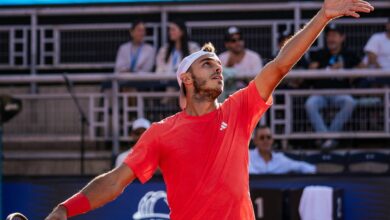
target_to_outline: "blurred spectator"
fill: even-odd
[[[135,145],[141,136],[150,126],[150,121],[144,118],[139,118],[134,121],[132,126],[131,137],[133,141],[134,145]],[[117,167],[121,165],[124,160],[131,149],[128,150],[118,155],[116,159],[115,166]]]
[[[390,16],[385,26],[385,32],[377,33],[370,38],[365,46],[364,50],[366,54],[364,61],[365,65],[369,68],[386,69],[390,70]],[[390,77],[368,77],[360,80],[358,87],[369,88],[388,87],[390,84]]]
[[[340,28],[334,25],[330,25],[326,30],[326,48],[317,51],[312,53],[310,57],[309,69],[349,69],[358,67],[360,63],[360,59],[355,53],[344,46],[343,44],[346,38],[344,31]],[[344,81],[340,84],[337,84],[338,87],[344,88],[350,84],[344,82]],[[334,81],[332,78],[332,84]],[[324,84],[321,81],[320,84]]]
[[[135,21],[129,31],[130,33],[131,41],[121,45],[117,53],[115,65],[115,72],[129,72],[133,73],[144,72],[152,72],[154,65],[155,49],[149,44],[144,42],[146,31],[145,26],[143,21]]]
[[[372,68],[375,68],[390,69],[390,18],[389,16],[387,24],[385,26],[386,29],[385,32],[377,33],[371,36],[364,48],[365,53],[366,52],[368,59],[368,66]]]
[[[245,48],[245,42],[242,35],[241,31],[236,27],[229,27],[225,35],[225,39],[224,39],[226,51],[220,54],[219,57],[224,67],[225,71],[231,71],[234,76],[254,76],[259,73],[263,65],[261,58],[259,54],[249,49]]]
[[[176,21],[169,24],[169,41],[167,45],[165,45],[159,49],[156,60],[156,72],[159,74],[175,74],[176,71],[181,60],[188,55],[197,51],[201,49],[198,44],[189,40],[186,27],[183,21]]]
[[[296,161],[291,159],[287,157],[282,153],[273,152],[272,147],[274,141],[272,135],[271,130],[265,126],[261,126],[255,130],[254,145],[255,143],[256,148],[249,151],[249,174],[277,174],[296,173],[300,173],[311,174],[316,172],[316,167],[308,163],[301,161]]]
[[[234,77],[239,76],[254,76],[259,73],[262,67],[262,61],[260,55],[253,51],[249,49],[245,48],[245,42],[242,34],[240,30],[236,27],[232,26],[227,29],[225,34],[224,41],[225,47],[227,50],[219,55],[219,57],[223,66],[223,73],[225,80],[225,89],[223,94],[218,98],[221,102],[233,92],[244,87],[248,84],[248,80],[238,80]]]
[[[335,95],[331,96],[319,95],[312,95],[307,100],[305,104],[306,111],[312,126],[316,132],[337,132],[342,130],[345,123],[350,119],[356,104],[356,102],[351,95]],[[309,69],[347,69],[357,67],[360,62],[359,58],[354,53],[343,46],[346,36],[342,30],[335,26],[331,26],[327,29],[326,36],[326,48],[319,50],[311,55],[311,61],[309,65]],[[331,78],[327,79],[315,80],[309,84],[315,89],[334,88],[350,88],[350,83],[348,79],[343,79]],[[324,119],[320,113],[322,109],[330,106],[335,109],[339,109],[334,118],[333,118],[329,127],[325,123]],[[329,139],[320,144],[323,149],[335,147],[337,144],[336,140]],[[336,72],[332,72],[332,74],[337,74]]]
[[[183,58],[187,56],[192,53],[196,52],[201,49],[198,44],[194,42],[190,41],[187,33],[187,29],[183,21],[177,21],[169,23],[169,40],[168,44],[160,48],[158,54],[156,58],[156,74],[175,74],[179,64]],[[176,81],[165,84],[168,82],[160,82],[165,86],[167,92],[173,92],[178,91],[177,83]],[[163,98],[160,102],[161,105],[174,105],[177,99],[167,98]]]

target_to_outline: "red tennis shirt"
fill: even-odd
[[[218,109],[201,116],[190,116],[183,111],[152,125],[142,136],[124,161],[132,170],[139,180],[143,183],[151,178],[157,167],[161,169],[166,186],[169,206],[171,211],[170,216],[171,220],[194,219],[222,220],[227,219],[238,220],[250,220],[255,219],[249,192],[248,159],[248,146],[251,134],[262,115],[269,107],[260,96],[253,81],[247,87],[238,91],[225,100]]]

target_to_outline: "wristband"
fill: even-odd
[[[65,207],[67,211],[67,216],[68,218],[81,214],[85,213],[91,210],[91,207],[88,199],[85,195],[80,192],[79,192],[60,204],[61,205]]]

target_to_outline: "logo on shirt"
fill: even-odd
[[[156,212],[156,203],[162,200],[165,204],[168,207],[167,196],[165,191],[150,191],[144,195],[141,199],[138,205],[138,209],[136,213],[133,214],[133,219],[136,220],[145,220],[156,219],[160,220],[169,219],[169,214],[166,213]]]
[[[222,122],[220,127],[220,131],[221,131],[227,128],[228,126],[226,122]]]

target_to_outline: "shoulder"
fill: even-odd
[[[162,46],[159,48],[159,53],[164,52],[168,49],[168,45],[166,44]]]
[[[119,48],[119,50],[130,50],[131,44],[131,42],[127,42],[122,44],[121,44]]]
[[[227,59],[229,55],[229,51],[226,51],[221,53],[217,56],[221,59],[219,60],[226,60]]]
[[[144,46],[145,51],[146,50],[154,51],[154,47],[150,44],[148,43],[144,43],[143,48]]]
[[[256,52],[252,50],[248,49],[246,49],[246,53],[250,56],[253,57],[260,58],[260,55]]]
[[[254,156],[256,152],[256,148],[252,149],[249,149],[249,154],[250,156]]]
[[[274,158],[281,161],[284,160],[282,161],[287,160],[292,160],[283,154],[285,153],[279,152],[273,152],[272,154]]]
[[[379,32],[381,33],[377,33],[373,34],[371,38],[374,40],[384,40],[382,39],[386,38],[386,34],[383,32]]]
[[[367,44],[379,43],[383,42],[386,38],[386,36],[384,32],[379,32],[381,33],[376,33],[371,36],[368,41]]]
[[[149,128],[153,128],[154,131],[158,132],[162,132],[166,131],[173,126],[180,117],[180,116],[182,113],[182,111],[175,114],[161,120],[162,121],[152,123],[151,127]]]

